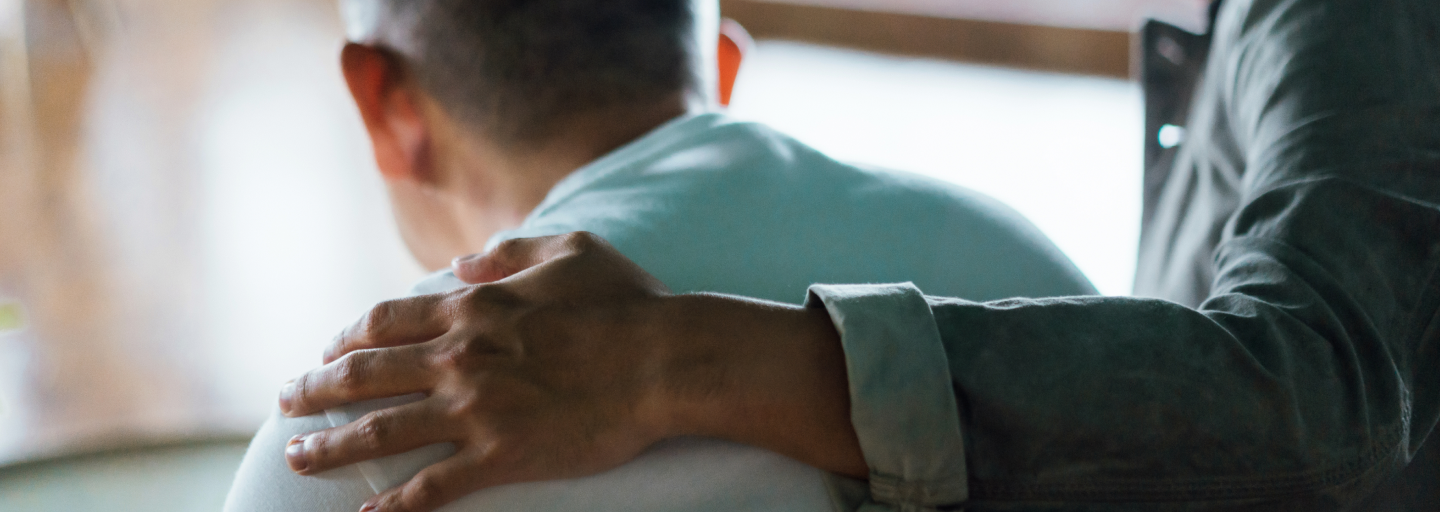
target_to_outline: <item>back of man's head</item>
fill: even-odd
[[[695,14],[692,0],[341,0],[351,41],[386,47],[399,54],[410,77],[454,119],[502,143],[540,142],[574,116],[613,111],[696,90],[702,79],[696,76]]]

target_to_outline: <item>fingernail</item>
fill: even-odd
[[[374,512],[378,511],[378,506],[374,504],[365,504],[360,510],[360,512]]]
[[[287,463],[294,472],[302,472],[308,468],[308,462],[305,457],[304,443],[306,438],[304,435],[297,435],[290,440],[285,451],[285,455]]]
[[[292,401],[296,388],[294,379],[285,383],[281,390],[279,397],[279,406],[283,414],[288,415],[291,413]]]

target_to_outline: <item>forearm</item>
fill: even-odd
[[[1020,300],[983,304],[951,299],[864,301],[865,297],[919,296],[914,287],[817,287],[840,331],[850,367],[852,423],[871,470],[873,499],[899,507],[963,505],[981,511],[989,504],[1146,502],[1157,508],[1231,507],[1244,502],[1324,509],[1352,504],[1396,468],[1419,441],[1412,434],[1433,428],[1435,404],[1414,401],[1415,396],[1433,396],[1435,336],[1413,338],[1425,329],[1405,325],[1384,303],[1337,291],[1331,274],[1283,244],[1257,240],[1246,243],[1265,247],[1232,248],[1222,259],[1222,294],[1201,312],[1163,301],[1116,298]],[[1421,285],[1392,297],[1427,319],[1435,314],[1436,297],[1412,293],[1434,287]],[[888,494],[875,487],[876,475],[896,483]],[[924,328],[938,329],[934,343],[944,345],[936,357]],[[954,393],[950,404],[936,397]]]
[[[1435,313],[1434,297],[1424,297],[1422,284],[1385,298],[1348,292],[1334,277],[1340,269],[1324,269],[1302,253],[1268,240],[1241,240],[1221,251],[1219,292],[1200,312],[1162,301],[1108,298],[978,304],[947,300],[934,303],[957,392],[962,396],[972,498],[985,501],[1141,500],[1178,505],[1264,499],[1342,507],[1363,497],[1377,482],[1398,469],[1419,440],[1409,436],[1433,428],[1435,404],[1415,401],[1435,392],[1434,337],[1415,337],[1423,328],[1405,323],[1403,312],[1422,310],[1427,322]]]
[[[665,380],[661,383],[670,433],[723,438],[768,449],[828,471],[864,479],[868,471],[850,417],[850,396],[844,351],[838,334],[826,311],[717,295],[683,295],[669,298],[659,315],[664,337],[684,341],[670,345],[665,354]]]

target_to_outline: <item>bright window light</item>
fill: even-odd
[[[748,57],[736,86],[731,115],[763,122],[841,160],[923,174],[971,188],[1006,202],[1034,222],[1087,274],[1103,294],[1128,295],[1132,286],[1140,219],[1144,111],[1137,85],[1121,80],[1015,70],[931,60],[897,57],[788,42],[761,42]]]

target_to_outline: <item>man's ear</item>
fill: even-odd
[[[753,41],[747,31],[737,21],[727,18],[721,22],[717,56],[719,85],[719,101],[722,106],[728,106],[739,71],[745,56],[753,45]]]
[[[434,179],[431,150],[432,133],[421,112],[418,93],[404,78],[399,59],[383,49],[349,42],[343,49],[341,55],[342,68],[347,84],[371,139],[379,170],[386,179],[428,182]]]

